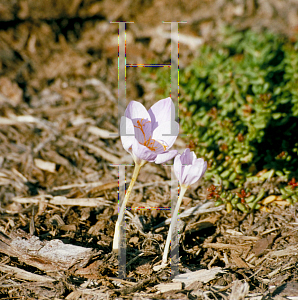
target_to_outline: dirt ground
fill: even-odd
[[[110,137],[110,133],[117,132],[118,84],[117,74],[118,26],[110,21],[134,21],[127,25],[127,63],[170,62],[169,26],[161,21],[188,21],[179,26],[180,42],[180,68],[185,68],[198,53],[199,43],[215,43],[221,40],[221,32],[224,25],[234,25],[239,31],[251,28],[260,32],[266,28],[295,40],[298,32],[298,2],[294,0],[209,0],[200,1],[140,0],[135,1],[53,0],[1,0],[0,5],[0,275],[0,299],[268,299],[298,299],[297,256],[298,252],[297,217],[297,205],[271,207],[269,212],[258,212],[246,214],[236,211],[228,214],[224,208],[213,209],[214,199],[210,199],[208,189],[212,183],[203,180],[189,189],[182,203],[181,212],[203,204],[209,211],[199,209],[181,219],[180,260],[180,273],[188,273],[190,281],[171,280],[169,266],[156,272],[153,267],[160,264],[168,229],[169,210],[127,212],[127,275],[130,279],[118,279],[118,257],[111,253],[113,234],[118,212],[118,168],[111,164],[133,163],[131,157],[123,148],[119,137]],[[170,206],[170,173],[168,167],[147,163],[141,171],[128,206]],[[130,68],[127,72],[127,100],[138,100],[148,108],[158,100],[155,96],[156,83],[147,83],[142,74],[142,68]],[[279,181],[268,180],[263,183],[255,183],[251,188],[258,190],[264,188],[266,196],[278,194]],[[174,147],[181,153],[189,142],[179,137]],[[126,167],[127,184],[132,176],[132,167]]]

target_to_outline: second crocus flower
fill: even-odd
[[[201,158],[197,159],[196,154],[192,151],[191,153],[189,148],[188,148],[182,153],[184,154],[179,154],[175,157],[174,162],[174,171],[177,178],[181,186],[189,187],[192,184],[196,182],[203,176],[206,171],[207,167],[207,162],[205,161]]]
[[[162,263],[165,265],[167,261],[167,258],[170,244],[172,235],[172,231],[176,224],[178,218],[178,214],[181,203],[184,195],[188,187],[202,178],[207,168],[207,162],[200,158],[198,160],[194,152],[190,152],[188,147],[183,153],[184,154],[179,154],[175,157],[174,162],[174,172],[180,184],[180,191],[178,200],[175,209],[174,213],[172,215],[171,222],[164,251]]]

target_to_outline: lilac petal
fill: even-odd
[[[152,138],[156,140],[163,141],[168,145],[168,148],[171,148],[177,138],[177,135],[169,135],[167,134],[171,134],[171,129],[173,132],[179,132],[179,125],[177,122],[173,121],[168,121],[166,122],[160,123],[160,126],[156,127],[153,132],[152,137]],[[173,128],[171,127],[172,125],[173,122]]]
[[[148,161],[154,161],[156,158],[157,154],[153,151],[152,151],[148,148],[141,144],[135,140],[132,146],[132,149],[133,155],[140,159]]]
[[[152,134],[151,133],[151,121],[143,119],[134,119],[132,120],[135,130],[135,134],[136,138],[139,143],[144,144],[149,140]]]
[[[195,165],[197,160],[197,159],[196,155],[194,151],[191,152],[192,160],[192,165]]]
[[[181,158],[181,154],[179,154],[175,157],[174,162],[174,172],[179,182],[183,181],[182,180],[182,167]]]
[[[189,150],[189,151],[186,152],[186,160],[188,165],[192,165],[193,164],[194,152]]]
[[[148,111],[148,112],[151,118],[152,124],[152,131],[156,128],[162,123],[167,122],[172,120],[170,119],[175,119],[175,107],[173,102],[170,97],[169,97],[156,102]],[[173,112],[173,118],[170,117]]]
[[[194,183],[198,181],[204,174],[207,168],[207,162],[206,162],[201,158],[197,159],[195,153],[190,151],[188,147],[181,155],[177,155],[174,162],[174,170],[175,174],[179,181],[181,185],[184,185],[189,186]]]
[[[151,119],[149,114],[145,107],[139,102],[135,101],[131,101],[128,105],[125,111],[125,116],[131,119],[145,119],[150,121]]]
[[[181,161],[182,165],[191,165],[192,161],[191,155],[190,153],[190,149],[188,148],[186,148],[182,154],[181,157]]]
[[[158,154],[156,160],[155,158],[155,163],[158,164],[164,163],[165,162],[171,159],[177,155],[178,151],[176,150],[170,150],[172,151],[165,152],[161,154]]]
[[[196,173],[198,178],[194,181],[193,182],[193,183],[201,179],[204,175],[207,168],[207,162],[202,159],[201,158],[202,162],[201,165],[194,165],[193,168],[193,172],[195,172]]]
[[[196,164],[195,163],[197,159],[195,154],[194,151],[187,150],[185,153],[185,159],[184,157],[185,164],[190,165]]]
[[[195,166],[200,168],[201,172],[200,178],[201,177],[205,174],[205,173],[207,169],[207,162],[205,161],[201,158],[199,158],[194,165]]]
[[[155,152],[156,154],[160,154],[165,152],[167,147],[167,145],[162,142],[154,140],[155,139],[151,139],[149,140],[148,140],[146,145],[144,145],[150,149],[150,150]]]
[[[203,158],[200,158],[196,159],[196,160],[193,165],[199,167],[201,167],[202,168],[204,164],[204,159]]]
[[[189,184],[190,185],[196,182],[202,177],[203,173],[203,168],[200,168],[196,166],[192,166],[192,168],[191,172],[194,174],[192,180],[191,179]]]
[[[125,150],[129,152],[130,152],[129,149],[132,145],[135,140],[135,130],[133,124],[133,123],[129,118],[122,116],[121,118],[120,127],[120,131],[121,141]],[[125,130],[126,132],[126,133],[124,132]]]
[[[183,171],[181,181],[180,183],[181,185],[184,184],[188,186],[191,184],[189,182],[193,180],[193,178],[195,175],[194,173],[193,175],[192,169],[192,165],[184,165],[183,167]]]

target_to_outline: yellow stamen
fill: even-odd
[[[139,120],[137,120],[137,122],[138,126],[134,125],[134,127],[139,128],[141,131],[144,137],[144,140],[146,140],[145,135],[143,128],[143,127],[146,123],[150,123],[152,121],[148,121],[143,124],[142,125],[143,119],[142,117],[141,121]]]
[[[145,133],[143,127],[146,123],[150,123],[152,121],[148,121],[144,123],[143,122],[143,117],[140,122],[140,120],[137,120],[137,122],[138,126],[135,125],[133,126],[141,130],[142,133],[144,138],[144,142],[143,143],[139,143],[149,148],[152,151],[156,151],[157,147],[154,147],[155,142],[156,141],[151,138],[151,135],[147,141],[146,138]]]
[[[142,144],[140,141],[140,143],[148,148],[152,151],[157,151],[155,150],[159,147],[155,146],[154,146],[156,141],[150,136],[148,140],[146,140],[145,132],[144,131],[143,126],[147,123],[151,123],[151,121],[145,121],[147,122],[143,123],[143,117],[140,122],[140,120],[137,120],[137,126],[135,125],[133,126],[141,130],[142,133],[144,138],[144,142]],[[163,146],[164,150],[165,152],[167,148],[167,146],[160,143]]]

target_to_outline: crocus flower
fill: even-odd
[[[197,159],[196,154],[192,151],[191,153],[188,147],[181,155],[179,154],[175,157],[174,164],[174,171],[177,178],[181,186],[185,186],[188,187],[192,184],[198,181],[204,174],[207,168],[207,162],[205,161],[201,158]]]
[[[145,107],[140,103],[135,101],[131,101],[126,109],[125,114],[121,119],[120,130],[121,139],[124,149],[131,154],[135,162],[142,165],[146,163],[147,161],[159,164],[163,163],[173,158],[177,154],[176,150],[169,150],[174,143],[177,137],[180,125],[171,118],[171,112],[175,112],[175,108],[170,96],[168,98],[161,100],[156,103],[147,111]]]
[[[141,103],[135,101],[131,101],[126,109],[125,114],[121,119],[120,128],[120,133],[121,139],[124,149],[130,153],[134,159],[135,165],[134,173],[118,215],[113,242],[113,251],[118,253],[119,247],[119,234],[123,219],[127,202],[141,167],[148,162],[154,162],[158,164],[163,163],[171,159],[177,154],[176,150],[168,151],[177,138],[179,127],[178,123],[172,120],[172,114],[175,110],[174,105],[170,97],[157,102],[147,111]]]
[[[164,251],[162,263],[165,265],[167,261],[167,257],[170,243],[172,235],[173,228],[175,228],[178,216],[178,212],[184,195],[188,187],[192,184],[198,181],[204,174],[207,168],[207,162],[200,158],[198,160],[194,152],[190,152],[188,147],[181,155],[179,154],[175,157],[174,162],[174,172],[179,182],[181,187],[178,200],[172,218]]]

